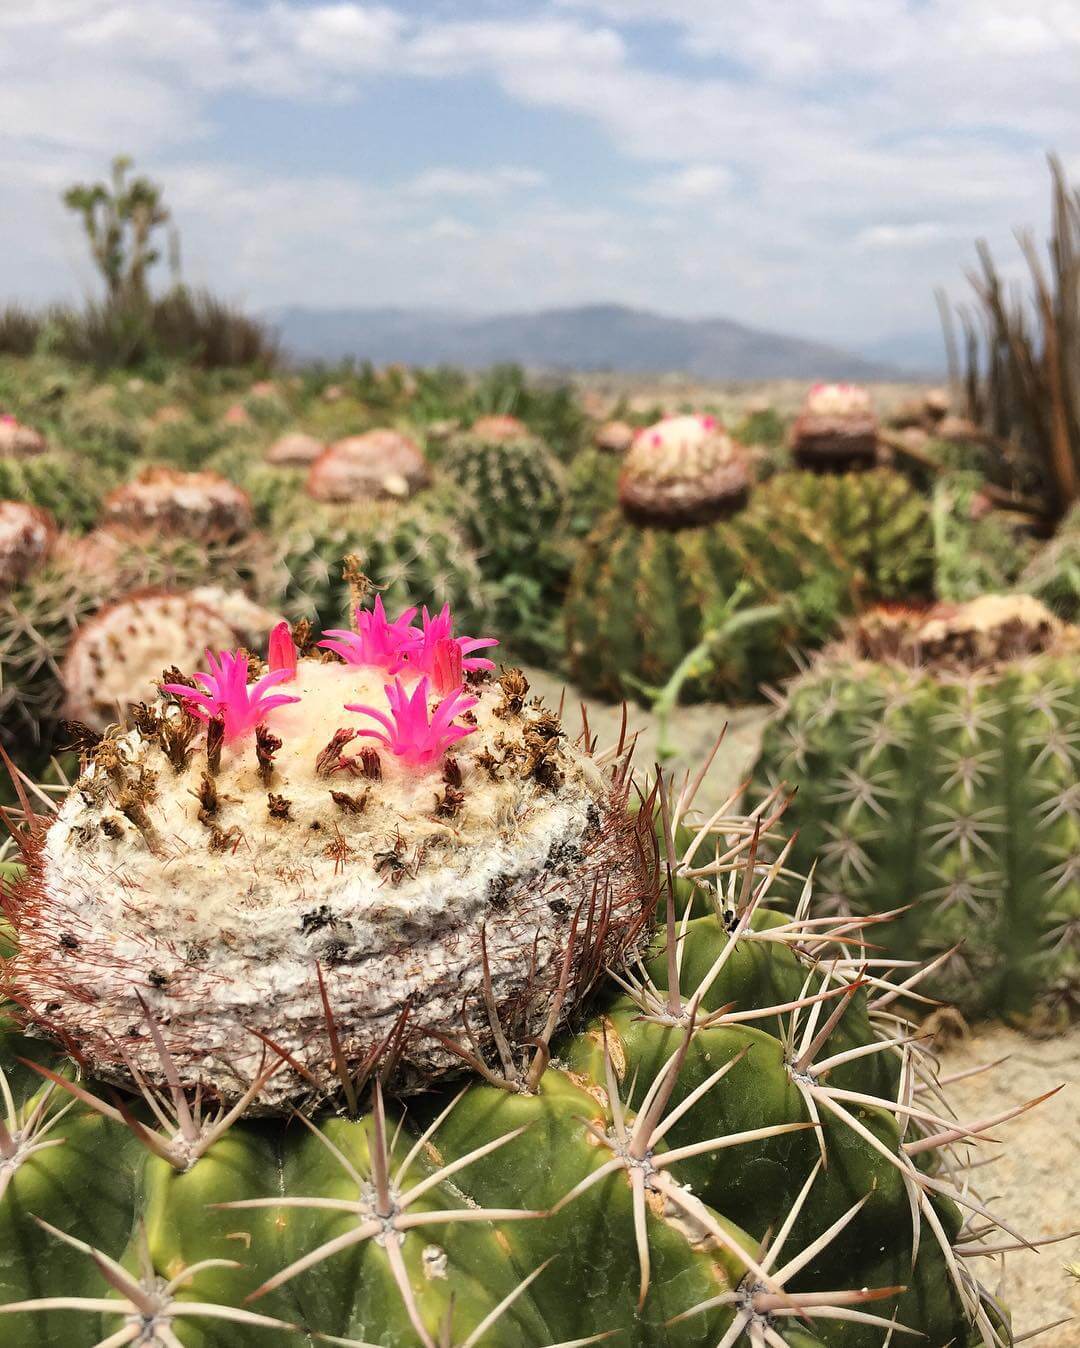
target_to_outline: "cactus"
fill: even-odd
[[[867,390],[850,384],[817,384],[810,390],[791,431],[791,452],[796,463],[801,467],[816,471],[830,472],[872,466],[877,452],[878,422]]]
[[[46,451],[47,443],[44,435],[33,427],[23,424],[12,414],[1,414],[0,419],[0,458],[20,458],[36,456]]]
[[[327,447],[311,464],[307,479],[307,491],[314,500],[332,503],[367,503],[386,500],[405,501],[431,483],[430,469],[418,445],[408,436],[396,430],[380,428],[339,440]]]
[[[1080,827],[1075,784],[1080,757],[1075,732],[1080,710],[1076,655],[1080,632],[1062,625],[1038,601],[1026,596],[990,597],[957,607],[868,615],[850,639],[793,682],[766,733],[755,776],[758,785],[786,779],[800,784],[788,819],[799,832],[793,865],[818,857],[817,882],[832,902],[858,915],[915,905],[876,937],[891,955],[938,962],[931,989],[973,1015],[999,1013],[1011,1018],[1052,1017],[1075,1005],[1080,988]]]
[[[48,511],[62,528],[80,530],[90,528],[98,517],[104,493],[115,480],[90,461],[59,452],[47,452],[27,459],[0,458],[0,498],[21,501]]]
[[[269,672],[250,685],[239,658],[223,655],[196,691],[182,683],[142,716],[140,730],[93,746],[84,776],[51,822],[28,810],[18,837],[28,871],[3,896],[15,946],[2,975],[20,1010],[1,1040],[0,1237],[0,1341],[25,1348],[119,1343],[257,1345],[296,1331],[385,1348],[566,1348],[614,1335],[631,1347],[870,1348],[906,1330],[933,1344],[996,1348],[1012,1339],[1000,1309],[971,1276],[971,1257],[995,1250],[995,1220],[971,1190],[967,1146],[1026,1106],[965,1124],[949,1113],[929,1055],[898,1009],[919,975],[869,969],[856,920],[811,917],[809,886],[793,918],[767,910],[777,869],[761,862],[760,845],[776,835],[775,796],[748,817],[728,805],[676,855],[695,793],[661,794],[666,852],[677,884],[701,883],[696,911],[677,927],[673,893],[651,951],[643,953],[653,901],[652,801],[630,816],[623,755],[609,773],[569,740],[515,672],[491,682],[443,615],[420,630],[376,612],[327,640],[345,665],[299,658],[287,633],[274,634]],[[347,734],[361,719],[385,727],[377,748],[358,755]],[[393,716],[346,700],[377,695],[389,677]],[[429,1095],[405,1112],[387,1097],[424,1083]],[[426,679],[434,679],[444,701],[428,720]]]
[[[1018,587],[1039,599],[1065,621],[1076,622],[1080,617],[1080,504],[1067,514],[1060,524],[1054,537],[1033,556],[1019,577]]]
[[[46,565],[6,596],[0,596],[0,740],[21,762],[30,762],[50,745],[64,698],[61,670],[72,636],[117,596],[148,588],[188,589],[211,584],[228,591],[247,590],[270,599],[282,586],[271,550],[254,535],[240,544],[202,545],[181,540],[131,543],[103,531],[77,540],[61,537]]]
[[[162,668],[190,666],[209,647],[227,646],[236,641],[260,647],[274,622],[274,615],[239,594],[213,586],[203,586],[190,591],[142,590],[107,605],[76,630],[70,642],[61,669],[65,716],[98,731],[125,719],[131,707],[153,697]]]
[[[490,607],[490,597],[475,555],[453,524],[418,505],[403,509],[388,507],[346,513],[308,511],[286,536],[286,565],[290,578],[284,594],[284,611],[292,618],[307,618],[319,627],[347,622],[353,599],[345,558],[354,557],[356,566],[384,595],[385,601],[396,608],[419,603],[438,609],[447,601],[469,622],[481,618]]]
[[[934,592],[941,599],[954,602],[966,602],[986,593],[1006,591],[1020,584],[1019,577],[1034,551],[1034,543],[1026,530],[1005,511],[994,509],[984,490],[985,480],[980,473],[953,471],[940,475],[933,488],[932,513],[934,540]]]
[[[253,523],[252,504],[246,493],[217,473],[206,470],[188,473],[156,464],[141,471],[135,480],[115,489],[104,500],[102,520],[107,527],[123,531],[132,536],[178,536],[206,542],[236,540],[251,530]]]
[[[862,598],[891,600],[931,594],[934,575],[934,545],[929,503],[903,476],[885,468],[856,473],[832,474],[781,472],[754,490],[755,507],[774,516],[777,530],[785,530],[784,513],[792,505],[816,518],[819,527],[835,544],[859,578]]]
[[[543,443],[525,431],[514,435],[512,424],[501,433],[496,425],[484,437],[475,432],[453,438],[443,453],[440,467],[456,488],[447,502],[473,547],[478,550],[485,573],[498,579],[509,572],[529,571],[538,545],[550,537],[560,522],[565,498],[564,474],[561,466]],[[484,418],[476,424],[482,428],[493,423],[514,422],[514,418]]]
[[[748,457],[744,448],[728,437],[713,416],[671,416],[639,432],[625,457],[619,479],[619,502],[627,519],[639,525],[678,529],[711,522],[735,511],[746,502],[751,480]]]
[[[584,537],[593,529],[599,520],[616,506],[618,499],[618,482],[621,469],[621,457],[598,447],[589,446],[580,450],[569,463],[566,475],[566,504],[565,516],[567,531],[574,537]]]
[[[24,581],[42,565],[55,541],[57,532],[55,523],[49,514],[37,507],[14,501],[0,501],[0,593],[7,592]]]

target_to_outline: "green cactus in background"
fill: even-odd
[[[863,659],[857,646],[831,653],[791,684],[775,717],[767,726],[755,778],[756,788],[784,780],[799,787],[787,820],[799,833],[791,861],[796,867],[817,858],[816,888],[832,905],[863,916],[913,906],[873,936],[891,956],[940,961],[929,989],[973,1015],[998,1014],[1023,1020],[1066,1013],[1080,994],[1080,817],[1076,781],[1080,758],[1075,731],[1080,715],[1075,641],[1067,634],[1050,639],[1044,652],[996,659],[936,659],[923,648],[923,664]],[[1015,610],[1017,601],[983,600],[983,614],[996,604]]]
[[[90,456],[80,457],[60,452],[49,452],[32,458],[22,459],[0,459],[0,499],[18,500],[44,508],[50,512],[62,528],[80,531],[90,528],[97,519],[104,494],[120,480],[120,474],[110,472]]]
[[[757,488],[753,497],[758,510],[774,514],[777,531],[785,530],[784,513],[791,504],[810,514],[827,537],[833,541],[859,578],[864,599],[898,599],[930,594],[933,580],[933,540],[928,501],[901,475],[885,468],[836,475],[805,472],[781,472]]]
[[[951,472],[939,478],[934,484],[932,502],[934,545],[934,592],[940,599],[963,603],[985,593],[1011,590],[1016,584],[1026,562],[1034,552],[1034,544],[1029,534],[1004,511],[991,509],[983,493],[985,479],[976,472]]]
[[[470,622],[482,617],[490,608],[490,597],[476,557],[454,524],[418,505],[404,509],[375,507],[365,512],[310,508],[285,537],[285,566],[289,576],[283,603],[290,618],[306,618],[318,627],[337,627],[348,623],[355,602],[346,572],[345,558],[353,556],[359,569],[382,591],[387,607],[400,609],[415,604],[437,609],[448,602]]]
[[[585,537],[601,518],[618,504],[618,480],[621,467],[621,456],[589,445],[578,452],[568,465],[566,480],[566,522],[568,532],[575,537]]]
[[[1040,600],[1065,621],[1076,622],[1080,617],[1080,505],[1074,507],[1062,520],[1054,537],[1037,552],[1020,575],[1018,586]]]
[[[785,504],[782,528],[771,508],[760,508],[755,494],[749,505],[731,518],[707,526],[674,531],[633,526],[616,510],[604,518],[584,541],[570,583],[566,606],[568,656],[573,678],[583,689],[617,699],[665,684],[686,656],[700,645],[705,632],[729,615],[730,599],[740,587],[748,607],[779,605],[781,610],[772,620],[750,627],[725,652],[714,652],[710,672],[684,686],[685,696],[699,699],[753,696],[761,683],[777,680],[792,670],[792,648],[810,648],[827,639],[853,604],[855,578],[844,556],[812,513],[793,503]]]
[[[467,434],[452,441],[446,448],[439,467],[456,488],[446,500],[473,547],[478,551],[485,573],[497,578],[514,571],[530,571],[538,544],[549,538],[560,521],[565,501],[564,471],[541,440],[531,437],[490,442]]]
[[[235,1104],[205,1095],[171,1057],[159,1011],[171,995],[151,981],[124,1051],[160,1065],[124,1100],[79,1071],[57,1046],[20,1035],[13,1014],[0,1033],[0,1344],[10,1348],[86,1348],[96,1343],[243,1348],[302,1339],[403,1348],[570,1348],[614,1335],[632,1348],[877,1348],[905,1330],[956,1348],[996,1348],[1012,1340],[1001,1311],[971,1275],[972,1257],[995,1247],[995,1226],[961,1171],[967,1144],[1020,1109],[965,1125],[946,1110],[930,1056],[898,1009],[904,994],[885,973],[868,973],[857,921],[812,917],[808,886],[793,918],[767,910],[776,871],[760,859],[778,824],[774,798],[749,817],[732,813],[678,854],[667,844],[679,884],[700,883],[694,914],[677,930],[673,896],[654,946],[641,963],[605,977],[601,929],[624,919],[593,892],[559,917],[568,955],[544,995],[552,1007],[543,1033],[523,1044],[501,1019],[490,989],[462,1009],[461,1053],[473,1071],[463,1088],[441,1085],[407,1112],[390,1103],[380,1075],[391,1076],[402,1036],[358,1064],[351,1025],[336,1018],[323,976],[324,1039],[305,1045],[306,1071],[339,1069],[345,1096],[340,1112],[243,1119],[300,1064],[263,1043],[265,1065]],[[17,947],[28,937],[42,959],[32,906],[17,883],[4,897]],[[693,791],[663,805],[668,839],[687,832]],[[29,866],[37,868],[46,820],[20,835]],[[77,959],[85,931],[63,931],[53,959]],[[582,858],[564,850],[544,865],[570,872]],[[209,872],[227,864],[228,851],[210,849],[202,863]],[[363,816],[339,812],[340,833],[360,828]],[[535,933],[521,930],[521,964],[527,968]],[[555,1028],[569,1003],[582,1008],[566,1029]],[[6,969],[19,983],[19,949]],[[895,981],[918,982],[906,967]]]
[[[305,492],[306,468],[268,464],[261,452],[248,446],[234,444],[211,456],[205,463],[206,468],[220,474],[246,491],[251,499],[256,526],[263,528],[287,525],[290,520],[303,518],[306,511],[311,509],[311,503]]]
[[[184,540],[160,540],[153,545],[128,543],[103,535],[92,535],[83,540],[63,542],[49,562],[22,585],[0,599],[0,740],[20,763],[35,763],[49,750],[64,696],[60,668],[74,632],[107,604],[132,591],[150,587],[186,589],[210,583],[268,598],[281,584],[272,549],[255,535],[241,544],[202,544]]]

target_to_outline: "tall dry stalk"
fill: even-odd
[[[1040,253],[1030,230],[1017,230],[1017,239],[1030,271],[1033,289],[1026,295],[1005,286],[985,240],[977,245],[980,269],[968,275],[977,299],[974,308],[959,307],[962,353],[958,353],[956,337],[947,305],[940,300],[950,361],[950,375],[966,408],[967,416],[991,436],[1029,458],[1041,477],[1048,515],[1058,518],[1080,497],[1080,192],[1069,187],[1059,159],[1049,156],[1053,187],[1052,233],[1048,244],[1049,268]]]

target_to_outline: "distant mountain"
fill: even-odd
[[[502,361],[514,361],[533,369],[657,374],[676,372],[707,380],[777,378],[862,380],[895,378],[898,369],[890,362],[862,357],[822,343],[755,329],[724,319],[681,319],[611,304],[482,317],[447,310],[282,308],[267,315],[280,330],[285,349],[297,359],[331,361],[350,356],[380,364],[400,362],[422,366],[448,363],[474,369]]]
[[[872,362],[888,364],[910,378],[941,379],[945,378],[947,365],[943,334],[940,328],[900,333],[860,346],[859,355]]]

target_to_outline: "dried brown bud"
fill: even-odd
[[[207,724],[207,762],[210,773],[216,775],[220,768],[221,755],[224,739],[224,719],[221,715],[210,718]]]
[[[459,788],[462,786],[463,779],[459,762],[455,757],[449,755],[444,758],[443,771],[443,779],[448,785]]]
[[[502,717],[520,713],[524,705],[530,686],[523,672],[516,668],[503,668],[500,674],[499,683],[503,693],[503,702],[496,709],[495,714]]]
[[[377,750],[370,746],[365,746],[358,755],[359,766],[361,775],[371,780],[381,780],[382,774],[381,759]]]
[[[448,819],[454,817],[459,811],[465,799],[465,794],[463,790],[447,785],[442,795],[436,797],[436,803],[434,811],[434,817],[440,819]]]
[[[184,710],[180,715],[162,719],[160,736],[162,748],[172,766],[177,773],[185,770],[192,751],[191,746],[199,728],[199,722]]]
[[[344,771],[353,773],[361,770],[355,759],[341,754],[341,748],[355,738],[358,732],[348,728],[339,728],[334,733],[327,745],[317,755],[315,767],[316,775],[320,777],[329,777],[335,773]]]
[[[267,798],[269,815],[273,818],[284,820],[291,819],[291,802],[283,796],[275,793],[269,793]]]
[[[366,791],[359,795],[350,795],[343,791],[330,790],[332,800],[337,807],[347,814],[357,815],[363,812],[366,807],[369,793]]]
[[[201,777],[199,790],[195,793],[200,805],[198,816],[200,822],[209,827],[219,808],[219,800],[216,784],[209,772],[204,772]]]
[[[255,731],[256,754],[261,780],[265,786],[269,786],[272,779],[273,769],[273,755],[283,746],[280,738],[269,731],[265,724],[260,724]]]

